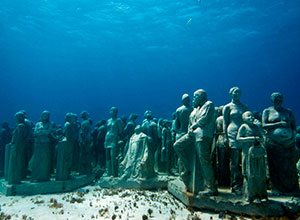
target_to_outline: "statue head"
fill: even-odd
[[[190,104],[190,99],[189,95],[185,93],[185,94],[182,95],[182,104],[186,106],[189,106]]]
[[[89,113],[86,111],[82,111],[80,115],[83,120],[88,120],[89,118]]]
[[[241,92],[239,88],[240,87],[235,87],[237,86],[233,87],[229,90],[229,93],[233,101],[238,101],[240,100]]]
[[[138,116],[139,115],[133,113],[129,115],[129,120],[133,121],[137,120]]]
[[[193,95],[193,107],[195,108],[203,105],[207,100],[207,95],[206,91],[202,89],[199,89],[195,91]]]
[[[17,124],[22,123],[25,121],[25,116],[23,112],[22,111],[18,111],[15,115],[15,119]]]
[[[117,117],[118,111],[117,107],[112,107],[111,106],[110,111],[111,118],[116,119]]]
[[[271,100],[275,109],[281,107],[283,102],[283,95],[281,93],[277,92],[273,92],[271,95]]]
[[[41,117],[40,118],[41,122],[45,123],[50,121],[50,112],[46,110],[41,113]]]
[[[144,118],[149,120],[153,119],[152,112],[150,110],[146,110],[144,114]]]
[[[247,111],[243,113],[242,116],[243,121],[248,124],[252,124],[254,120],[254,116],[252,112],[251,111]]]

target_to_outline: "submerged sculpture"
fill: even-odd
[[[275,92],[271,94],[271,98],[273,105],[263,111],[262,119],[262,123],[263,127],[266,131],[266,137],[265,144],[267,152],[270,176],[272,184],[272,189],[273,193],[299,193],[299,186],[296,166],[297,160],[296,145],[295,141],[296,127],[295,119],[293,114],[291,110],[287,109],[282,106],[283,101],[283,97],[281,93]]]
[[[111,107],[110,111],[111,117],[107,122],[107,132],[105,138],[106,163],[106,170],[104,175],[109,176],[117,177],[118,175],[118,158],[117,158],[119,151],[118,153],[119,147],[119,143],[122,132],[122,123],[121,119],[117,117],[118,113],[118,109],[115,107]]]
[[[53,161],[54,141],[55,141],[53,125],[50,121],[50,111],[43,111],[41,115],[41,121],[35,124],[34,135],[35,139],[34,142],[34,147],[33,156],[30,162],[31,177],[32,181],[40,182],[43,181],[49,181],[50,177],[51,168],[51,164]]]
[[[268,197],[267,192],[267,183],[266,168],[267,170],[266,161],[266,154],[265,150],[262,145],[263,141],[262,131],[261,124],[258,120],[254,119],[253,112],[247,111],[242,115],[244,123],[238,130],[237,139],[241,144],[242,148],[242,171],[244,178],[244,182],[245,194],[248,201],[252,202],[256,199],[262,200],[263,199],[267,200]]]
[[[194,92],[193,101],[193,106],[194,108],[189,118],[189,122],[188,133],[184,135],[178,140],[175,142],[174,147],[175,150],[183,164],[184,170],[181,174],[182,180],[187,187],[187,191],[191,191],[195,194],[198,193],[201,195],[215,195],[218,193],[217,190],[211,157],[211,147],[214,131],[214,106],[212,102],[207,99],[207,95],[205,91],[201,89]],[[201,189],[192,189],[189,187],[190,185],[192,175],[193,169],[198,169],[200,167],[203,178],[202,183],[197,181],[193,183],[193,187],[197,187],[194,185],[202,185],[205,187]],[[199,167],[193,165],[196,165],[191,163],[191,161],[195,161],[192,163],[199,163]],[[195,152],[195,160],[191,159],[193,158]]]
[[[15,115],[16,123],[16,127],[13,133],[12,140],[10,146],[10,152],[8,164],[8,171],[7,178],[8,184],[18,184],[20,183],[22,178],[25,174],[23,173],[24,171],[23,163],[22,163],[25,159],[24,148],[26,140],[25,131],[25,127],[24,122],[25,118],[23,113],[18,111]]]
[[[147,179],[151,178],[155,176],[154,167],[154,162],[149,155],[149,137],[142,132],[142,127],[138,124],[135,129],[135,133],[131,137],[130,139],[127,153],[124,159],[119,166],[123,167],[123,174],[120,178],[124,180],[129,179]]]
[[[230,150],[230,161],[231,183],[231,188],[232,192],[240,195],[242,191],[243,179],[240,167],[241,161],[241,152],[242,148],[240,144],[236,139],[237,134],[239,128],[243,122],[242,117],[243,113],[248,110],[247,106],[240,101],[240,97],[241,93],[239,87],[232,87],[229,92],[231,98],[231,102],[225,105],[223,109],[224,129],[226,140],[229,144]]]

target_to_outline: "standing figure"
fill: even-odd
[[[295,137],[296,133],[296,125],[294,116],[291,110],[287,109],[282,106],[283,100],[282,94],[278,92],[273,92],[271,98],[273,105],[263,111],[262,119],[262,123],[263,127],[266,131],[266,135],[265,144],[267,152],[268,162],[269,168],[270,178],[272,185],[272,191],[276,194],[280,193],[287,194],[293,194],[299,192],[299,188],[297,172],[296,166],[297,160],[296,145],[296,141]]]
[[[89,117],[89,116],[88,112],[84,111],[81,113],[81,117],[83,120],[81,123],[81,125],[79,133],[79,147],[80,151],[79,156],[79,173],[82,174],[90,174],[92,170],[92,121]]]
[[[237,134],[239,128],[243,122],[242,117],[243,113],[248,110],[247,106],[240,101],[240,97],[241,93],[239,87],[234,87],[230,89],[229,93],[231,97],[231,102],[225,105],[223,110],[224,128],[225,135],[227,144],[229,142],[230,152],[230,161],[231,183],[231,191],[236,194],[241,194],[242,192],[243,179],[241,171],[241,153],[242,149],[240,143],[236,139]]]
[[[194,109],[190,115],[189,120],[188,133],[184,135],[178,140],[175,142],[174,147],[175,150],[183,164],[183,172],[181,173],[181,177],[184,183],[187,187],[187,190],[191,190],[195,193],[199,193],[201,196],[204,195],[210,196],[217,195],[217,190],[211,157],[211,150],[213,138],[214,130],[215,112],[213,103],[207,99],[207,94],[204,90],[200,89],[194,92],[193,101],[193,105]],[[198,166],[195,166],[198,162],[204,181],[203,183],[199,182],[194,182],[192,187],[195,187],[195,185],[203,185],[207,190],[200,189],[200,192],[197,192],[198,190],[189,189],[190,182],[193,169],[199,169]],[[192,157],[195,156],[195,159]]]
[[[163,169],[163,171],[169,173],[167,174],[172,174],[172,171],[175,166],[175,160],[174,162],[175,156],[174,158],[175,153],[173,147],[172,135],[171,130],[171,122],[165,119],[164,119],[161,124],[162,124],[162,139],[161,158],[160,156]]]
[[[223,108],[225,106],[219,106],[217,112],[218,112],[218,116],[216,120],[215,129],[215,140],[216,162],[216,166],[218,181],[218,185],[224,187],[229,187],[230,185],[230,166],[229,168],[230,160],[230,150],[228,144],[226,140],[225,133],[223,129],[224,119],[222,114]]]
[[[249,202],[251,202],[255,199],[267,199],[267,195],[266,164],[266,153],[264,149],[261,144],[263,141],[263,135],[262,131],[261,124],[254,116],[251,111],[247,111],[242,115],[244,123],[238,130],[237,139],[242,145],[242,173],[244,177],[244,182],[245,194]]]
[[[7,178],[8,184],[18,184],[22,181],[21,180],[24,175],[22,172],[24,171],[22,161],[26,160],[25,159],[24,150],[26,142],[26,129],[24,123],[25,118],[23,113],[18,111],[15,115],[16,123],[16,127],[13,133],[12,140],[10,144],[10,152],[8,164],[8,169]]]
[[[49,181],[51,168],[51,163],[53,163],[53,159],[52,154],[54,150],[54,139],[55,141],[54,133],[55,131],[53,125],[50,120],[50,111],[43,111],[41,115],[40,122],[36,123],[34,131],[34,149],[32,158],[29,164],[30,169],[32,173],[31,172],[31,177],[32,181],[40,182],[45,181]]]
[[[4,174],[4,173],[5,149],[6,145],[10,143],[12,138],[12,132],[10,128],[8,123],[3,121],[2,126],[0,133],[0,179]]]
[[[117,117],[118,113],[118,109],[115,107],[111,107],[110,112],[111,117],[107,122],[107,132],[105,138],[105,143],[104,143],[106,155],[106,171],[104,175],[109,177],[110,176],[117,177],[118,175],[118,154],[120,138],[122,134],[123,124],[123,123],[120,118]]]

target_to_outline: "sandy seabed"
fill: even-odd
[[[118,189],[104,189],[97,186],[88,186],[73,192],[58,194],[27,196],[11,196],[13,197],[0,196],[0,220],[4,219],[39,220],[62,220],[85,219],[105,219],[144,220],[148,219],[167,220],[186,220],[191,219],[195,220],[199,219],[203,220],[220,219],[218,214],[211,214],[187,209],[181,202],[176,199],[166,191],[150,191]],[[223,216],[223,219],[233,219],[229,216]]]

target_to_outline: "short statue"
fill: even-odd
[[[128,150],[123,161],[122,161],[120,165],[123,169],[123,174],[120,179],[136,179],[143,180],[151,178],[155,176],[154,167],[154,162],[151,158],[149,154],[149,137],[142,132],[142,127],[139,125],[137,125],[134,134],[130,137],[129,143]]]
[[[232,87],[229,92],[231,98],[231,102],[225,105],[223,109],[224,129],[226,141],[229,145],[230,149],[230,162],[231,184],[231,191],[236,194],[241,194],[242,192],[243,179],[242,174],[240,167],[241,161],[241,153],[242,149],[240,143],[236,139],[237,134],[239,128],[243,122],[242,117],[243,113],[248,110],[247,106],[243,104],[240,100],[241,90],[237,87]]]
[[[268,197],[267,192],[267,183],[266,168],[267,170],[266,161],[266,151],[262,145],[263,141],[263,135],[262,131],[261,124],[254,116],[251,111],[247,111],[242,115],[244,123],[238,130],[237,139],[241,144],[242,148],[242,172],[244,177],[244,181],[245,195],[248,201],[252,202],[256,199],[260,200],[265,199],[266,201]]]
[[[183,164],[183,171],[181,174],[181,178],[186,186],[188,191],[192,191],[194,194],[199,192],[200,196],[210,196],[217,195],[217,188],[215,182],[215,178],[212,164],[211,155],[211,148],[213,139],[214,131],[215,112],[213,103],[207,99],[207,94],[204,90],[200,89],[194,92],[193,101],[193,105],[194,109],[190,115],[189,120],[188,133],[184,135],[179,139],[175,142],[174,147],[175,151],[178,155]],[[205,187],[198,189],[194,190],[190,188],[190,182],[193,181],[191,177],[192,175],[193,169],[199,169],[200,166],[201,173],[203,177],[202,183],[200,182],[196,182],[191,185],[194,187],[197,185],[202,185]],[[199,166],[195,166],[195,164],[191,164],[191,160],[194,163],[199,163]]]
[[[262,125],[266,132],[265,146],[266,146],[268,161],[270,177],[272,184],[272,190],[274,194],[290,194],[299,193],[299,186],[296,165],[298,157],[296,151],[296,141],[295,137],[296,133],[296,124],[294,116],[291,110],[287,109],[282,106],[283,100],[282,94],[278,92],[271,93],[271,98],[273,105],[263,111],[262,120]]]

